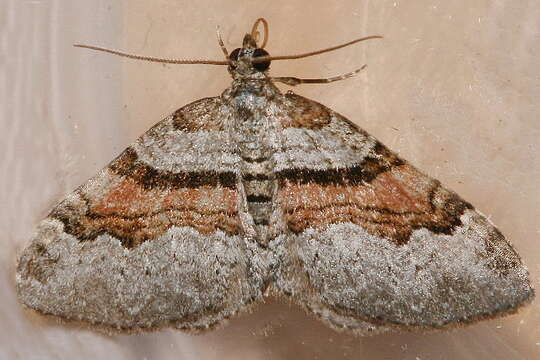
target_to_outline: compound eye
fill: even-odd
[[[241,48],[238,48],[234,50],[229,54],[229,59],[232,61],[238,61],[239,55],[241,51]]]
[[[263,62],[253,63],[253,67],[258,70],[260,71],[264,71],[268,69],[270,65],[270,61],[265,61]],[[256,48],[253,53],[253,57],[254,59],[258,57],[268,56],[269,54],[268,52],[261,48]]]

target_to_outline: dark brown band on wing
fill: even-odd
[[[425,228],[436,234],[452,234],[456,228],[462,224],[460,218],[467,209],[473,209],[472,205],[464,201],[454,193],[443,188],[439,182],[424,175],[409,165],[405,164],[387,172],[382,172],[368,184],[345,185],[339,184],[322,185],[314,181],[302,183],[287,182],[280,190],[279,200],[283,207],[289,229],[294,233],[298,234],[309,228],[323,229],[332,224],[347,223],[356,224],[372,235],[387,239],[397,245],[406,244],[414,230]]]
[[[224,127],[223,115],[220,108],[222,101],[218,96],[213,98],[206,98],[198,100],[183,107],[174,112],[172,116],[172,127],[176,130],[189,133],[201,131],[223,131]]]
[[[286,169],[282,170],[277,173],[277,177],[282,187],[286,182],[294,184],[305,184],[312,183],[320,185],[332,185],[355,186],[370,182],[380,174],[389,171],[393,168],[406,163],[380,143],[377,142],[371,154],[365,158],[360,164],[350,167],[334,169]]]
[[[171,226],[182,227],[190,227],[205,235],[211,234],[218,230],[224,231],[227,235],[238,235],[240,229],[234,215],[220,214],[205,217],[216,225],[200,222],[200,217],[187,216],[192,214],[185,212],[170,210],[150,217],[142,217],[137,219],[109,216],[105,217],[90,213],[83,217],[75,218],[58,214],[52,214],[50,215],[64,224],[64,231],[69,234],[74,236],[80,241],[93,241],[99,235],[107,234],[119,240],[124,248],[131,249],[164,234]],[[171,223],[163,223],[159,219],[163,217],[170,218]]]
[[[237,210],[238,194],[236,190],[218,187],[169,189],[163,190],[157,188],[146,189],[131,178],[113,179],[110,187],[97,198],[94,193],[85,193],[84,188],[77,189],[75,197],[66,199],[55,208],[49,216],[64,223],[64,232],[74,236],[80,241],[92,241],[101,234],[107,234],[119,240],[123,246],[130,249],[163,235],[170,227],[189,227],[204,235],[212,234],[220,230],[230,236],[238,235],[241,231],[241,225]],[[111,174],[113,178],[119,176]]]
[[[209,171],[173,172],[155,169],[153,167],[138,160],[138,156],[134,148],[128,147],[122,154],[109,165],[109,168],[112,172],[125,178],[130,178],[143,186],[147,189],[157,188],[161,189],[196,188],[204,186],[208,186],[215,187],[219,186],[232,189],[236,189],[236,174],[231,171],[220,172],[214,171]]]
[[[388,239],[396,245],[403,245],[407,243],[413,231],[423,228],[427,229],[436,234],[452,235],[456,227],[462,225],[460,217],[466,209],[472,209],[471,204],[453,199],[446,202],[447,207],[438,208],[433,212],[405,211],[401,212],[382,207],[378,208],[368,206],[364,207],[350,204],[331,204],[319,209],[296,209],[292,212],[295,216],[288,216],[288,224],[291,231],[297,234],[314,225],[318,228],[332,224],[349,222],[360,226],[369,234]]]
[[[287,110],[284,117],[281,118],[281,126],[284,128],[300,128],[316,130],[324,127],[330,123],[332,118],[330,113],[325,106],[312,100],[309,100],[295,94],[286,94],[285,97],[288,102]]]

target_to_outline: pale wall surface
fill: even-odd
[[[451,1],[280,1],[80,0],[32,1],[0,0],[0,100],[2,140],[0,144],[0,227],[2,231],[0,257],[0,359],[93,359],[105,357],[113,359],[529,359],[540,357],[540,304],[539,300],[515,315],[447,333],[417,334],[396,334],[362,338],[336,333],[296,307],[272,301],[258,307],[255,312],[232,320],[227,327],[199,337],[170,330],[132,336],[107,336],[42,320],[21,309],[15,298],[13,277],[16,254],[26,245],[36,224],[58,200],[96,172],[146,129],[177,108],[199,98],[220,94],[230,81],[225,68],[208,66],[170,66],[136,62],[72,47],[73,43],[82,42],[164,57],[193,58],[221,58],[215,37],[215,25],[221,25],[227,47],[236,48],[256,17],[265,16],[270,24],[270,41],[267,47],[271,54],[297,53],[334,45],[363,35],[384,34],[386,38],[308,59],[272,64],[273,76],[323,77],[344,73],[367,63],[369,69],[356,78],[328,85],[303,85],[294,91],[321,102],[353,120],[411,162],[442,181],[487,214],[511,240],[530,269],[533,283],[538,287],[540,276],[539,220],[540,134],[540,5],[538,1],[467,0]]]

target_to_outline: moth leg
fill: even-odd
[[[281,82],[291,86],[294,86],[305,83],[314,84],[329,83],[346,79],[354,76],[361,71],[367,67],[367,65],[365,65],[360,68],[348,73],[333,77],[327,78],[308,79],[304,79],[293,77],[271,77],[270,79],[274,82]]]

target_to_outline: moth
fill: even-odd
[[[120,154],[114,161],[60,202],[40,224],[30,244],[22,253],[17,266],[16,283],[20,302],[37,312],[117,331],[135,331],[169,327],[196,332],[211,329],[260,302],[268,295],[285,297],[307,309],[331,327],[361,335],[397,330],[440,329],[510,314],[534,298],[527,271],[515,250],[494,225],[471,205],[441,183],[419,171],[352,122],[327,107],[289,91],[283,95],[274,83],[279,82],[287,84],[322,83],[349,78],[362,69],[330,79],[305,79],[269,76],[270,61],[307,57],[380,36],[366,37],[327,49],[291,56],[270,56],[264,48],[268,38],[268,25],[264,19],[258,19],[240,47],[229,54],[218,33],[218,39],[226,60],[169,60],[144,57],[91,46],[80,46],[143,60],[182,64],[199,63],[227,66],[233,82],[220,96],[201,99],[184,106],[151,128]],[[264,28],[262,45],[258,46],[261,24]]]

